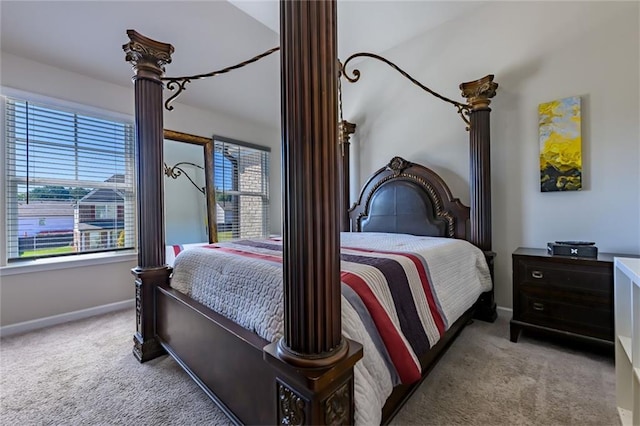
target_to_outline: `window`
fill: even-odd
[[[117,220],[117,204],[104,204],[102,205],[95,205],[95,218],[101,220]]]
[[[269,206],[269,148],[215,136],[214,141],[214,183],[216,191],[216,204],[218,237],[219,241],[242,238],[257,238],[266,237],[269,233],[269,222],[268,218]]]
[[[134,141],[134,124],[50,106],[6,97],[5,114],[6,165],[7,255],[9,260],[69,255],[100,251],[133,248],[135,244]]]

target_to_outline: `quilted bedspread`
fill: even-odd
[[[435,345],[450,325],[473,304],[481,293],[491,288],[489,271],[483,254],[478,248],[463,240],[380,233],[341,233],[342,322],[344,335],[363,344],[365,357],[355,366],[355,420],[357,424],[380,424],[381,409],[396,384],[418,381],[422,373],[418,358]],[[282,245],[279,239],[244,240],[206,245],[181,252],[175,259],[172,286],[272,343],[281,337],[283,328],[282,263]]]

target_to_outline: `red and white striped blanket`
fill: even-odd
[[[375,400],[381,400],[380,410],[393,386],[399,383],[411,383],[422,377],[419,357],[429,350],[456,319],[475,302],[481,293],[490,289],[489,271],[481,251],[466,241],[396,234],[342,233],[341,266],[343,317],[343,331],[346,336],[359,341],[366,340],[362,372],[356,366],[356,419],[359,423],[380,422],[375,413],[357,413],[364,407],[358,407],[358,388],[378,387]],[[245,240],[208,245],[182,252],[176,259],[172,286],[270,341],[276,341],[282,334],[282,245],[279,239],[264,240]]]

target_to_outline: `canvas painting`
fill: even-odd
[[[561,191],[573,191],[582,189],[582,160],[581,137],[581,100],[579,96],[560,99],[539,105],[539,132],[540,154],[540,183],[542,192]]]

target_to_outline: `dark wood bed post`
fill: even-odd
[[[339,188],[337,93],[338,65],[336,39],[336,1],[284,1],[280,1],[282,108],[283,204],[284,336],[280,341],[264,347],[264,358],[275,368],[277,395],[277,424],[352,424],[354,412],[353,393],[353,366],[362,356],[362,345],[342,337],[339,242],[341,222]]]
[[[471,199],[470,214],[470,232],[469,241],[484,251],[493,278],[493,269],[495,254],[492,250],[491,182],[490,149],[490,98],[494,97],[498,86],[493,80],[494,75],[489,75],[478,80],[461,84],[462,96],[466,98],[471,108],[469,116],[470,124],[470,188]],[[481,296],[478,302],[476,314],[477,318],[493,322],[497,318],[496,305],[494,301],[494,293],[493,289]]]
[[[341,213],[341,231],[346,232],[350,231],[350,218],[349,214],[350,204],[350,135],[354,133],[357,125],[346,120],[343,120],[339,122],[338,130],[339,134],[339,144],[341,148],[340,156],[341,172],[340,176],[341,182],[341,194],[342,198]]]
[[[163,111],[162,96],[163,84],[160,79],[164,72],[164,65],[171,62],[171,55],[174,50],[173,46],[146,38],[133,30],[127,30],[130,42],[123,46],[127,61],[131,63],[135,74],[133,78],[135,94],[135,135],[137,167],[138,251],[138,266],[132,270],[135,280],[136,312],[136,329],[133,352],[137,359],[142,363],[165,353],[155,335],[155,289],[157,285],[168,283],[171,270],[165,263],[163,172]]]

